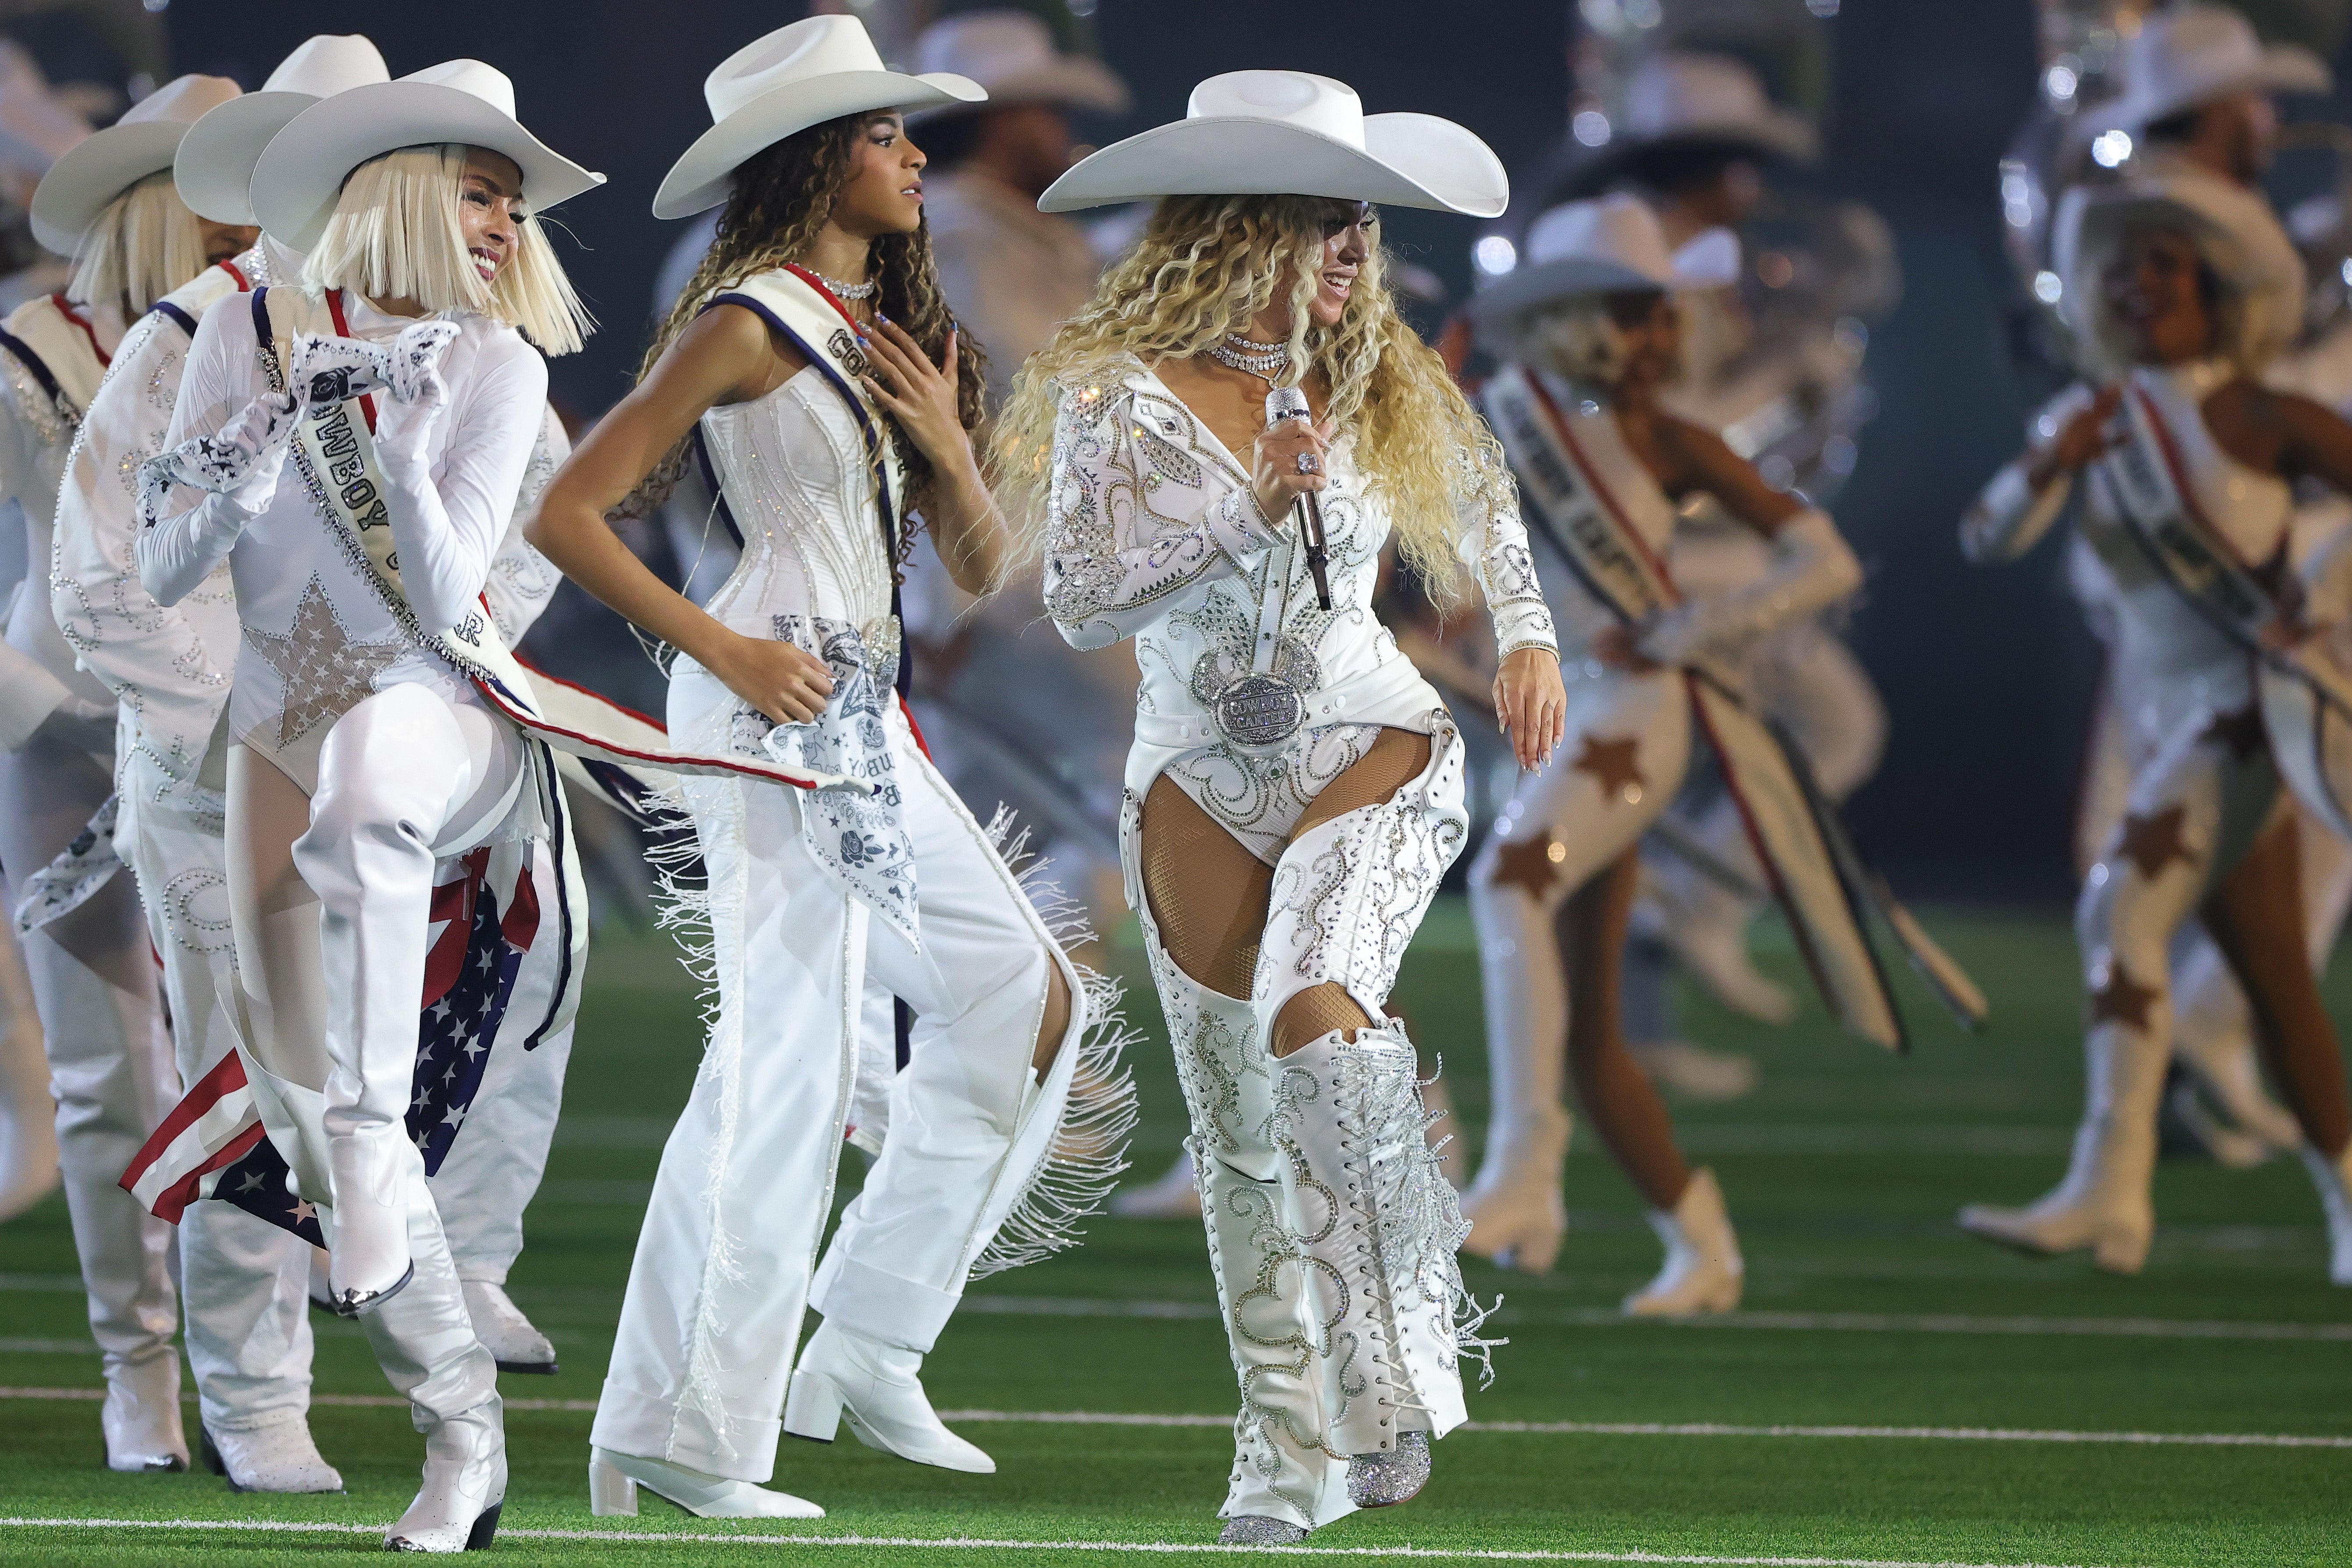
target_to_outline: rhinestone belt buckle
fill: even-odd
[[[1232,742],[1245,746],[1267,746],[1286,741],[1299,729],[1305,715],[1304,697],[1296,687],[1272,675],[1259,673],[1238,679],[1216,696],[1213,710],[1218,726]]]

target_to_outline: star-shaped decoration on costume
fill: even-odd
[[[478,962],[479,968],[486,973],[494,968],[499,962],[499,956],[492,952],[486,950],[479,955]]]
[[[1622,795],[1628,804],[1638,804],[1646,782],[1637,760],[1638,738],[1633,737],[1612,740],[1589,735],[1582,738],[1581,751],[1571,765],[1572,769],[1591,774],[1606,795]]]
[[[1566,847],[1547,832],[1536,837],[1502,846],[1497,854],[1497,869],[1492,883],[1496,887],[1517,885],[1540,904],[1545,900],[1548,891],[1560,878],[1559,865],[1566,859]]]
[[[247,623],[243,637],[278,674],[282,688],[275,745],[282,750],[319,725],[336,718],[373,693],[377,676],[407,650],[403,641],[355,642],[349,637],[315,574],[302,591],[290,628],[284,634],[262,631]]]
[[[2242,761],[2252,758],[2267,743],[2267,735],[2259,706],[2252,705],[2235,713],[2216,714],[2206,733],[2207,737],[2225,744],[2234,758]]]
[[[292,1217],[297,1224],[306,1221],[315,1221],[317,1215],[316,1205],[308,1201],[298,1199],[294,1206]]]
[[[2136,984],[2119,961],[2110,961],[2104,982],[2092,993],[2092,1025],[2114,1021],[2138,1032],[2147,1030],[2149,1010],[2159,993],[2154,988]]]
[[[2143,880],[2152,880],[2175,860],[2186,863],[2190,860],[2189,847],[2184,837],[2185,807],[2176,804],[2147,816],[2127,816],[2120,831],[2117,853],[2132,861]]]
[[[451,1016],[452,1006],[446,994],[442,999],[436,1002],[431,1010],[432,1015],[436,1020],[446,1020]]]
[[[456,1128],[461,1128],[467,1108],[460,1106],[452,1106],[443,1118],[444,1124]]]
[[[256,1171],[247,1173],[241,1181],[237,1189],[239,1193],[253,1193],[262,1189],[267,1179],[264,1173]]]
[[[478,1058],[488,1048],[482,1045],[478,1038],[470,1038],[463,1048],[465,1056],[470,1060]]]

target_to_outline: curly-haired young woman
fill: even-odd
[[[1371,613],[1380,552],[1394,535],[1409,569],[1443,597],[1474,567],[1494,614],[1503,658],[1496,699],[1524,767],[1557,744],[1562,700],[1553,637],[1497,445],[1397,310],[1385,279],[1373,201],[1493,216],[1507,200],[1500,163],[1463,128],[1422,115],[1368,116],[1344,84],[1296,71],[1240,71],[1202,82],[1185,119],[1102,151],[1074,167],[1040,202],[1049,211],[1161,196],[1143,238],[1021,376],[998,438],[998,471],[1045,539],[1046,607],[1076,647],[1137,639],[1143,679],[1127,779],[1121,850],[1187,1098],[1209,1242],[1243,1399],[1223,1541],[1290,1542],[1358,1508],[1406,1501],[1429,1475],[1429,1443],[1465,1419],[1459,1360],[1480,1346],[1454,1256],[1464,1226],[1426,1141],[1411,1041],[1383,1006],[1406,947],[1465,836],[1464,748],[1447,710]],[[1320,536],[1288,521],[1304,498],[1319,507]]]
[[[917,1374],[970,1278],[1061,1244],[1117,1166],[1073,1167],[1065,1153],[1116,1147],[1126,1104],[1108,987],[1069,963],[991,838],[931,767],[893,685],[900,661],[896,582],[919,516],[956,582],[983,591],[1002,570],[1008,536],[972,454],[982,358],[956,331],[939,293],[921,211],[921,155],[898,110],[980,95],[965,78],[888,73],[856,19],[820,16],[771,33],[722,63],[706,85],[716,124],[677,162],[655,202],[657,216],[683,216],[725,202],[714,245],[654,343],[636,388],[586,440],[543,499],[533,542],[581,584],[677,651],[668,707],[672,734],[703,747],[795,762],[867,782],[863,797],[689,781],[685,793],[709,880],[694,898],[709,919],[716,1002],[706,1062],[658,1170],[593,1434],[592,1493],[598,1512],[633,1512],[639,1484],[704,1517],[815,1517],[816,1505],[769,1488],[780,1429],[830,1441],[845,1415],[860,1440],[919,1462],[986,1474],[993,1462],[939,1422]],[[709,464],[744,554],[706,613],[652,576],[604,525],[613,509],[656,499],[692,447]],[[912,1010],[908,1061],[879,1096],[862,1092],[868,977]],[[879,1155],[814,1278],[844,1135]],[[805,1308],[825,1319],[793,1366]],[[1086,1136],[1056,1136],[1076,1115]]]

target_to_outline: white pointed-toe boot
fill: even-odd
[[[1717,1180],[1709,1168],[1694,1171],[1673,1211],[1652,1210],[1647,1218],[1667,1252],[1660,1273],[1643,1289],[1624,1299],[1623,1310],[1628,1315],[1669,1317],[1732,1311],[1738,1306],[1744,1283],[1744,1265]]]
[[[823,1507],[797,1496],[744,1481],[714,1476],[678,1465],[592,1447],[590,1468],[591,1512],[597,1517],[635,1517],[638,1511],[637,1492],[640,1486],[698,1518],[772,1518],[813,1519],[825,1517]]]
[[[1109,1213],[1119,1217],[1162,1219],[1201,1218],[1202,1209],[1197,1174],[1189,1151],[1185,1152],[1156,1182],[1118,1191],[1110,1200]]]
[[[250,1427],[208,1426],[203,1429],[203,1456],[208,1470],[226,1479],[232,1491],[298,1494],[341,1492],[344,1485],[339,1472],[321,1457],[301,1412],[287,1412],[276,1418]]]
[[[1461,1199],[1461,1213],[1472,1228],[1462,1250],[1534,1274],[1549,1273],[1554,1266],[1568,1224],[1562,1192],[1564,1163],[1572,1131],[1572,1117],[1557,1100],[1513,1105],[1507,1121],[1492,1135],[1475,1181]]]
[[[461,1281],[465,1304],[478,1337],[492,1355],[500,1373],[525,1374],[555,1374],[560,1369],[552,1343],[515,1305],[500,1284],[483,1280]]]
[[[2307,1143],[2301,1148],[2301,1158],[2315,1182],[2323,1204],[2330,1242],[2330,1281],[2337,1286],[2352,1286],[2352,1146],[2332,1159]]]
[[[843,1419],[864,1445],[923,1464],[973,1474],[994,1474],[995,1463],[985,1452],[952,1433],[940,1421],[919,1380],[921,1354],[840,1327],[827,1318],[810,1339],[793,1374],[782,1423],[785,1432],[808,1439],[832,1442]]]
[[[180,1472],[189,1468],[180,1403],[180,1365],[177,1352],[168,1348],[161,1354],[144,1362],[109,1366],[106,1370],[107,1393],[100,1413],[109,1469],[121,1473]]]
[[[423,1189],[422,1162],[402,1128],[395,1126],[327,1140],[333,1219],[330,1242],[330,1296],[333,1311],[349,1319],[380,1304],[410,1284],[415,1272],[408,1226],[415,1189]]]
[[[2108,1023],[2095,1028],[2087,1041],[2088,1090],[2085,1116],[2077,1131],[2068,1173],[2058,1187],[2023,1209],[1972,1205],[1961,1210],[1958,1222],[1969,1232],[2021,1250],[2051,1255],[2089,1249],[2099,1269],[2134,1275],[2144,1266],[2155,1229],[2151,1189],[2157,1150],[2157,1114],[2169,1052],[2161,1034],[2126,1030]]]
[[[384,1545],[389,1552],[452,1552],[486,1549],[492,1543],[509,1479],[500,1405],[496,1395],[459,1415],[436,1420],[426,1434],[426,1460],[422,1489],[408,1509],[388,1531]]]

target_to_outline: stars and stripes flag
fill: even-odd
[[[441,864],[433,897],[416,1063],[406,1127],[429,1175],[437,1171],[470,1110],[515,990],[517,975],[540,931],[541,909],[529,853],[498,855],[485,847]],[[192,1086],[126,1169],[120,1184],[156,1216],[176,1224],[189,1203],[205,1198],[229,1201],[320,1246],[324,1244],[314,1205],[291,1193],[287,1162],[266,1135],[240,1055],[232,1051]]]

